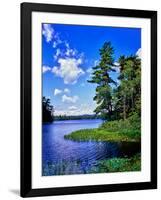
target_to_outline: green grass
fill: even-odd
[[[88,140],[100,141],[123,142],[139,142],[141,138],[141,130],[140,123],[141,125],[140,118],[139,118],[135,116],[131,116],[126,120],[118,120],[107,122],[102,123],[102,124],[99,128],[91,129],[84,129],[75,131],[69,134],[64,136],[65,139],[68,139],[76,141],[90,141]]]
[[[139,138],[135,138],[131,137],[128,135],[122,134],[118,132],[112,132],[101,129],[85,129],[81,130],[75,131],[69,134],[64,136],[65,139],[70,139],[76,141],[87,141],[91,140],[96,141],[106,141],[117,142],[121,141],[134,142],[139,141]]]
[[[140,154],[138,154],[130,158],[114,158],[106,160],[99,161],[97,166],[93,167],[93,169],[91,169],[91,173],[96,173],[119,172],[136,171],[140,171],[141,169],[141,159]]]
[[[110,132],[118,132],[123,135],[125,135],[132,138],[140,138],[141,134],[141,121],[140,117],[136,114],[134,115],[133,115],[127,119],[125,120],[117,120],[108,122],[104,122],[100,127],[100,129],[107,130]]]

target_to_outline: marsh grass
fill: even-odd
[[[141,139],[141,135],[140,118],[137,118],[133,116],[125,120],[117,120],[109,122],[104,122],[99,128],[91,129],[84,129],[75,131],[69,134],[64,136],[65,139],[68,139],[76,141],[87,141],[91,140],[96,141],[101,141],[120,142],[139,142]]]
[[[136,154],[136,155],[130,158],[114,158],[106,160],[99,161],[97,166],[93,167],[91,170],[92,173],[96,173],[119,172],[137,171],[139,171],[141,170],[141,158],[140,154]]]
[[[81,164],[78,160],[74,161],[70,161],[62,160],[60,162],[56,163],[48,162],[43,165],[42,172],[43,176],[49,176],[58,175],[75,174],[81,174],[81,170],[80,169]]]
[[[81,130],[75,131],[69,134],[64,136],[65,139],[70,139],[76,141],[91,141],[89,140],[96,141],[104,141],[117,142],[122,141],[134,142],[139,141],[139,138],[136,138],[132,137],[129,135],[117,132],[113,132],[102,129],[85,129]]]
[[[90,168],[83,168],[83,162],[81,161],[75,160],[77,161],[62,161],[58,163],[53,163],[49,162],[43,165],[43,170],[42,172],[43,176],[64,175],[77,174],[82,174],[101,173],[106,173],[119,172],[136,171],[140,171],[141,169],[141,159],[140,154],[137,154],[130,158],[114,158],[98,161]]]

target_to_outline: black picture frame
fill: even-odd
[[[21,193],[20,191],[22,197],[44,196],[51,195],[57,195],[90,193],[121,191],[137,190],[150,189],[157,189],[157,12],[155,11],[134,10],[124,9],[107,8],[89,7],[78,6],[56,5],[47,4],[27,3],[22,3],[21,6]],[[65,13],[84,14],[89,15],[112,16],[126,17],[143,18],[147,18],[151,20],[151,89],[151,156],[151,181],[149,182],[130,183],[114,184],[103,185],[81,186],[67,187],[32,189],[32,177],[31,179],[32,171],[32,159],[31,155],[32,151],[32,134],[31,130],[32,122],[32,115],[31,110],[32,104],[31,100],[32,90],[32,84],[31,75],[32,71],[31,67],[32,59],[31,53],[32,51],[31,40],[32,42],[31,32],[31,28],[32,12],[48,12]]]

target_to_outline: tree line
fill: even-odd
[[[110,120],[109,121],[121,119],[125,120],[132,115],[137,115],[139,118],[141,114],[141,59],[137,55],[133,55],[127,56],[122,54],[117,61],[119,65],[116,65],[114,61],[114,49],[111,42],[105,42],[102,47],[99,51],[100,57],[99,64],[93,67],[93,70],[91,78],[92,79],[87,81],[90,83],[96,84],[96,92],[94,97],[94,101],[96,101],[97,105],[95,112],[98,116],[99,113],[104,119]],[[112,72],[116,73],[116,71],[119,71],[117,79],[115,80],[112,78],[111,73]]]
[[[43,123],[49,122],[53,122],[54,118],[54,107],[51,105],[50,98],[48,98],[44,96],[43,95],[42,102],[42,113],[43,111],[42,116]]]
[[[54,116],[54,120],[74,120],[89,119],[100,119],[100,116],[99,116],[95,114],[91,115],[86,114],[84,115],[69,115],[71,116],[66,115],[62,115]]]

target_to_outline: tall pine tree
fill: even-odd
[[[110,73],[110,72],[115,71],[113,67],[114,67],[114,57],[113,59],[114,50],[110,42],[105,42],[102,48],[99,50],[100,54],[100,61],[98,65],[93,67],[93,71],[91,79],[88,82],[97,84],[96,91],[96,93],[93,99],[96,101],[97,105],[95,112],[97,114],[101,114],[104,119],[106,119],[111,120],[112,118],[113,111],[112,98],[112,84],[115,84],[116,86],[116,82],[111,78]]]
[[[119,118],[123,118],[124,120],[132,114],[132,113],[137,112],[139,115],[140,117],[141,111],[141,60],[136,56],[132,56],[124,57],[126,56],[121,56],[118,61],[120,65],[120,74],[118,78],[120,82],[120,83],[115,92],[115,95],[117,99],[117,102],[115,106],[115,112],[119,112]]]

